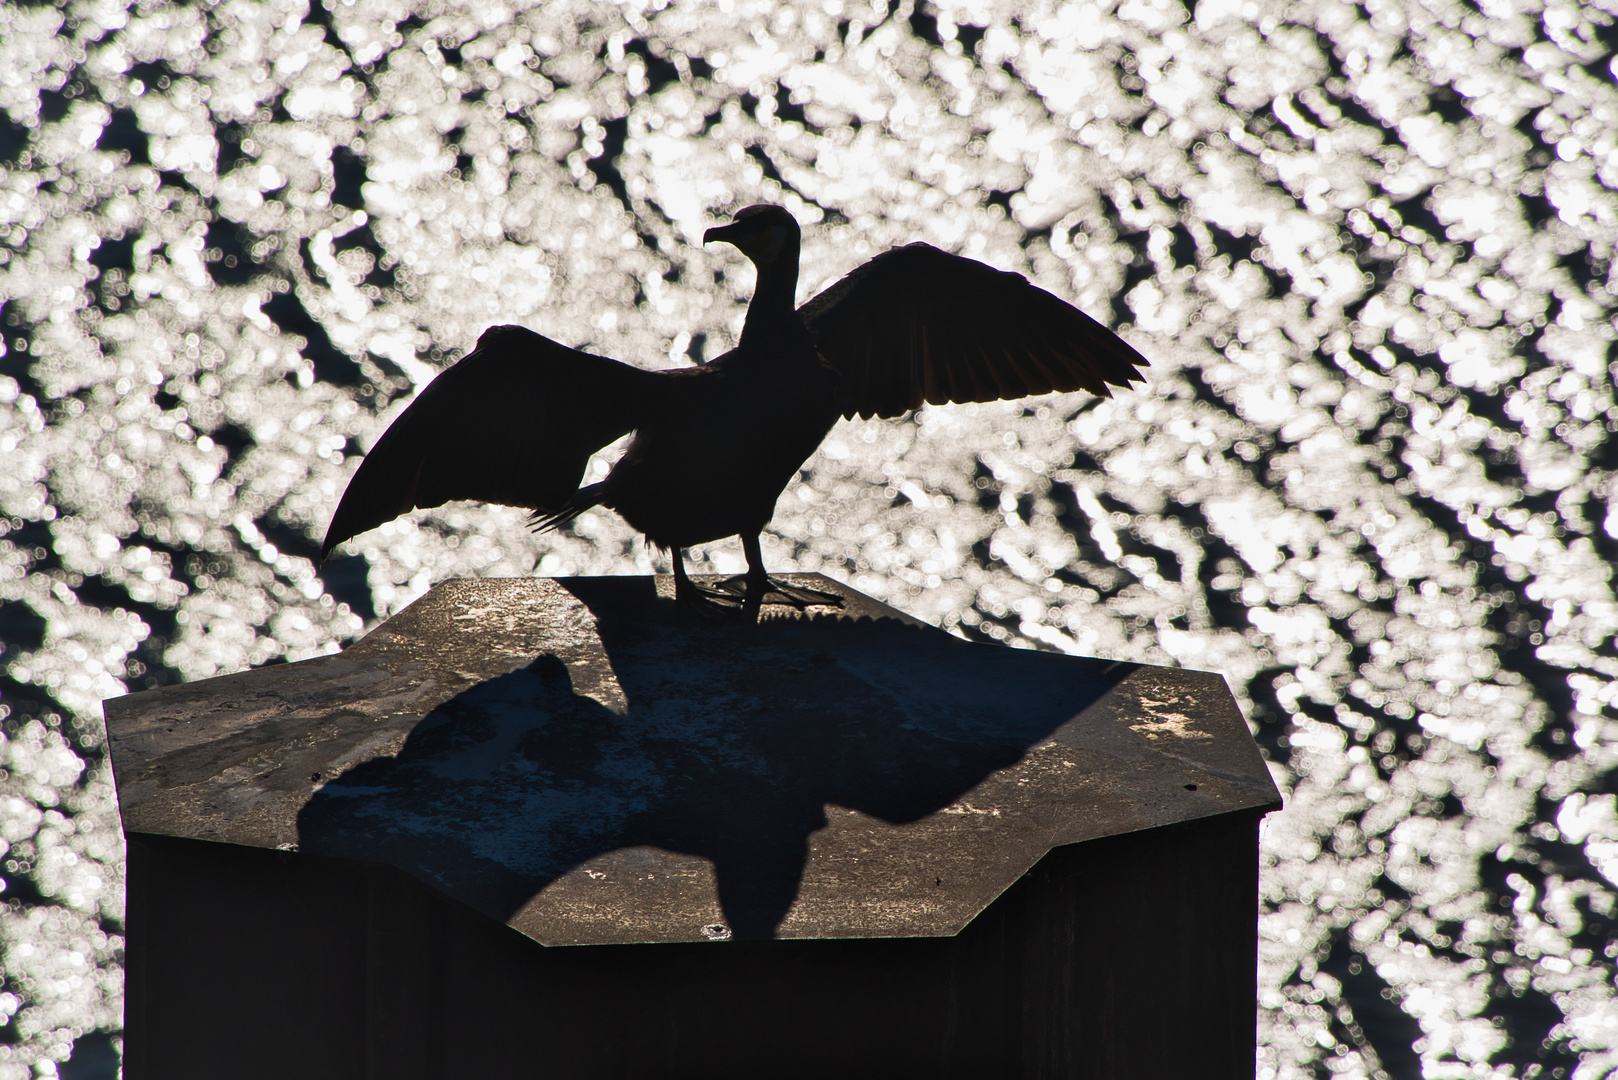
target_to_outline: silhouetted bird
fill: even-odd
[[[678,598],[731,605],[768,598],[799,606],[838,600],[767,577],[759,541],[783,489],[841,416],[896,417],[925,403],[978,402],[1081,389],[1103,396],[1139,380],[1147,361],[1111,331],[1025,279],[917,242],[889,250],[864,264],[799,309],[794,306],[800,251],[800,228],[786,209],[758,204],[739,211],[730,224],[707,230],[703,241],[723,240],[739,248],[757,267],[757,284],[737,347],[707,364],[651,372],[570,348],[518,326],[487,329],[472,352],[438,376],[382,435],[355,473],[335,513],[322,548],[323,559],[341,542],[415,508],[431,508],[451,500],[477,500],[531,509],[536,529],[552,528],[597,505],[614,509],[656,545],[672,551]],[[708,590],[686,575],[683,548],[738,534],[749,568],[741,583]],[[633,430],[636,435],[604,481],[577,487],[592,453]]]

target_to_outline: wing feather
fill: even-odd
[[[1126,342],[1072,306],[1016,275],[918,243],[892,249],[868,261],[800,309],[824,359],[842,376],[844,415],[893,417],[927,403],[983,401],[1081,389],[1103,396],[1144,379],[1139,370],[1149,363]]]
[[[323,559],[341,542],[416,508],[431,508],[452,500],[475,500],[545,511],[557,511],[576,490],[591,453],[638,426],[658,407],[664,376],[567,347],[521,327],[501,326],[485,331],[474,350],[438,375],[388,428],[362,461],[339,503],[322,546]]]

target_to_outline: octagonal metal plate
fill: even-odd
[[[789,579],[844,596],[844,609],[767,607],[758,623],[705,621],[672,602],[666,577],[449,580],[340,654],[111,699],[105,709],[125,829],[384,862],[545,944],[953,935],[1054,846],[1218,814],[1280,805],[1268,772],[1221,676],[966,643],[817,574]]]

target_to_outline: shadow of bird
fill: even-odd
[[[979,402],[1082,389],[1103,397],[1142,379],[1147,361],[1117,335],[1023,278],[918,242],[892,249],[866,262],[800,308],[794,307],[800,254],[800,227],[786,209],[757,204],[739,211],[730,224],[707,230],[703,242],[728,241],[756,264],[757,282],[737,348],[695,368],[649,371],[564,346],[518,326],[487,329],[474,350],[432,381],[368,452],[342,497],[322,546],[322,560],[341,542],[408,512],[454,500],[476,500],[530,509],[535,529],[555,528],[595,506],[613,509],[657,546],[672,551],[677,597],[710,613],[772,601],[797,606],[840,603],[835,596],[790,585],[767,575],[759,544],[778,497],[840,417],[897,417],[924,404]],[[734,535],[742,539],[748,570],[743,577],[710,588],[691,581],[684,566],[685,548]],[[633,430],[634,439],[603,481],[578,487],[592,453]]]

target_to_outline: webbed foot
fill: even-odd
[[[753,587],[747,575],[739,575],[717,583],[717,587],[726,591],[733,596],[751,600],[754,594],[758,593],[758,602],[762,604],[784,604],[803,612],[812,606],[826,606],[840,608],[844,606],[844,599],[836,594],[794,585],[773,576],[765,576],[762,592]]]
[[[715,586],[701,585],[688,579],[676,580],[676,599],[686,610],[707,621],[718,622],[730,619],[741,613],[749,601],[744,593],[724,588],[725,582]]]

